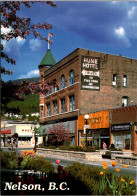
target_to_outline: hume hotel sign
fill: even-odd
[[[97,57],[83,56],[81,58],[81,89],[84,90],[92,90],[99,91],[100,89],[100,58]]]

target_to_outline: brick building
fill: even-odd
[[[78,48],[60,61],[56,63],[52,55],[50,50],[48,49],[39,66],[41,83],[52,83],[53,81],[59,85],[56,85],[45,94],[40,96],[40,123],[46,127],[46,125],[50,125],[62,122],[65,123],[71,120],[72,127],[70,126],[71,133],[75,140],[75,144],[79,146],[78,116],[88,113],[93,113],[114,108],[116,108],[133,104],[137,104],[137,60],[119,56],[98,52]]]

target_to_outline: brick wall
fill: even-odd
[[[79,93],[80,99],[80,114],[82,114],[94,112],[108,109],[113,108],[121,107],[122,105],[122,97],[127,95],[129,106],[131,101],[133,101],[133,104],[137,104],[137,60],[126,58],[125,57],[106,54],[80,49],[80,54],[85,56],[90,55],[88,56],[100,57],[100,91],[82,90],[80,90],[80,95]],[[113,74],[117,74],[117,87],[113,86],[112,84],[113,78]],[[123,80],[123,75],[127,75],[127,87],[123,87],[122,78]],[[81,60],[79,60],[79,65],[81,68]],[[80,82],[81,82],[81,78],[80,77]],[[88,108],[87,106],[88,103]],[[81,83],[80,84],[81,87]]]

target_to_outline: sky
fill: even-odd
[[[56,1],[57,7],[53,8],[48,5],[39,3],[34,3],[31,8],[27,8],[23,6],[18,14],[21,17],[30,17],[33,24],[46,22],[53,25],[53,27],[50,31],[53,35],[52,39],[54,43],[49,47],[57,63],[62,59],[77,48],[82,48],[95,51],[111,54],[117,55],[121,54],[122,56],[130,58],[137,59],[137,1]],[[19,37],[17,39],[13,39],[9,41],[3,41],[4,49],[7,54],[12,58],[16,59],[16,65],[7,64],[6,62],[2,60],[2,64],[8,69],[13,70],[13,75],[5,75],[1,77],[6,81],[19,79],[24,78],[39,77],[39,73],[38,66],[40,63],[48,48],[47,42],[35,38],[31,35],[25,40]],[[42,33],[44,36],[48,36],[48,30],[44,30]],[[8,31],[8,29],[3,29],[2,27],[1,31],[4,32]]]

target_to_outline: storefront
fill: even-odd
[[[111,127],[111,132],[113,135],[113,144],[114,144],[116,148],[120,149],[131,150],[132,133],[132,126],[129,122],[129,124],[125,124],[113,125]]]
[[[79,116],[78,118],[78,122],[79,138],[79,145],[85,147],[86,143],[86,138],[87,136],[87,145],[90,146],[98,146],[102,148],[103,140],[107,145],[108,148],[110,144],[110,134],[109,127],[110,129],[109,118],[109,110],[105,110],[107,111],[103,111],[89,114],[88,124],[86,126],[85,123],[84,115]],[[87,131],[87,135],[86,136],[86,131]]]
[[[135,152],[137,152],[137,132],[136,128],[137,122],[137,105],[133,106],[131,106],[114,109],[110,111],[111,121],[111,143],[114,143],[115,147],[124,150],[131,150]]]

